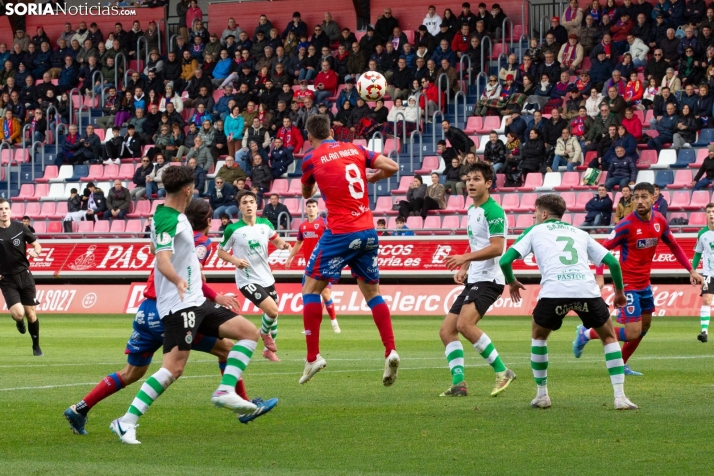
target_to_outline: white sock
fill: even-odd
[[[711,306],[702,305],[700,312],[700,321],[702,332],[709,334],[708,333],[708,329],[710,321]]]

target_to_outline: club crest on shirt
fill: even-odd
[[[659,223],[655,223],[654,225],[654,229],[656,232],[660,232],[660,225]]]
[[[629,314],[633,314],[635,310],[635,307],[633,306],[627,306],[627,313]]]
[[[191,332],[188,332],[186,336],[185,340],[187,344],[191,344],[193,340],[193,336],[192,336]]]
[[[158,245],[167,245],[171,243],[171,237],[168,233],[164,232],[158,235],[156,239]]]

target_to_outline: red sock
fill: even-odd
[[[322,320],[322,302],[319,294],[305,294],[303,297],[304,306],[303,313],[303,318],[307,349],[307,362],[314,362],[319,354],[319,345],[320,327]]]
[[[637,338],[633,340],[624,343],[622,349],[622,354],[624,363],[628,363],[627,362],[629,358],[636,350],[642,340],[643,336],[642,335]]]
[[[244,382],[242,378],[238,380],[238,381],[235,388],[236,388],[236,392],[239,396],[245,400],[249,401],[248,395],[247,395]]]
[[[99,402],[122,389],[124,387],[124,383],[118,373],[114,373],[107,376],[92,389],[82,400],[86,406],[87,411]]]
[[[595,329],[590,328],[588,332],[589,337],[591,340],[595,339],[599,339],[599,337]]]
[[[336,315],[333,301],[330,299],[329,301],[324,301],[326,302],[324,304],[331,321],[336,319]]]
[[[372,311],[373,318],[380,334],[381,339],[385,348],[385,358],[389,355],[392,350],[395,350],[394,336],[392,326],[390,312],[388,307],[381,296],[376,296],[367,303]]]

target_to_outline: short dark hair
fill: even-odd
[[[383,218],[381,218],[377,220],[377,225],[382,225],[386,226],[386,220]],[[712,205],[713,207],[714,205],[714,204]]]
[[[535,206],[536,207],[546,211],[554,217],[561,218],[567,209],[565,200],[561,196],[554,194],[547,194],[541,196],[536,199]]]
[[[466,172],[466,176],[470,173],[480,173],[486,182],[490,181],[493,182],[494,177],[495,173],[493,167],[489,164],[482,162],[477,161],[469,166],[468,170]]]
[[[654,186],[651,184],[647,182],[641,182],[636,184],[634,188],[634,192],[641,191],[647,191],[649,194],[654,195]]]
[[[226,213],[222,213],[219,215],[219,219],[229,219],[230,221],[231,216]]]
[[[29,216],[25,215],[22,218],[23,222],[25,220],[31,220],[31,218]]]
[[[166,193],[178,193],[183,187],[194,184],[194,175],[192,170],[186,166],[169,166],[166,171],[163,172],[162,179]]]
[[[4,203],[8,203],[9,205],[10,201],[4,198],[0,198],[0,205]]]
[[[316,199],[310,198],[305,203],[306,206],[312,204],[314,204],[318,205],[318,201]]]
[[[714,208],[714,202],[711,202],[706,205],[705,210],[707,210],[711,208]]]
[[[631,190],[631,187],[629,185],[625,185],[621,187],[621,191],[625,189],[626,187],[629,190]]]
[[[405,218],[401,216],[397,216],[396,221],[395,219],[396,223],[405,223]]]
[[[331,134],[329,117],[326,115],[317,114],[309,117],[306,123],[306,128],[309,134],[316,140],[325,140],[329,138]]]
[[[185,209],[184,213],[186,216],[194,231],[199,231],[204,230],[210,225],[212,217],[212,210],[210,204],[206,200],[194,198]]]
[[[242,198],[246,196],[252,197],[256,202],[257,203],[258,201],[257,196],[253,191],[249,190],[241,190],[236,196],[236,202],[240,205]]]

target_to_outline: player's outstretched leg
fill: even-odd
[[[614,392],[614,407],[618,410],[623,410],[638,409],[637,405],[633,404],[625,395],[624,391],[625,371],[625,365],[619,343],[616,338],[612,325],[612,321],[608,320],[605,324],[597,329],[598,335],[603,344],[607,369],[610,377]]]
[[[516,377],[515,373],[504,365],[495,347],[487,335],[483,333],[476,343],[473,344],[474,348],[492,367],[496,375],[496,379],[494,387],[490,396],[496,396],[504,391]]]
[[[303,293],[303,303],[304,301],[303,316],[304,326],[307,349],[306,363],[303,374],[299,381],[300,385],[308,382],[316,373],[320,371],[326,366],[326,361],[319,355],[319,345],[320,327],[322,319],[322,305],[319,293],[315,293],[307,294]],[[312,278],[308,278],[308,283],[311,279]]]
[[[551,407],[551,401],[548,395],[547,384],[548,355],[547,344],[547,340],[537,339],[533,338],[531,352],[531,365],[537,389],[537,395],[531,402],[531,407],[545,409]]]
[[[446,357],[452,377],[452,382],[450,387],[439,396],[468,396],[467,387],[465,381],[464,368],[464,351],[462,343],[458,340],[454,340],[446,345],[445,353]]]
[[[367,301],[367,305],[372,311],[373,319],[378,329],[382,341],[385,348],[385,369],[383,375],[383,384],[390,387],[397,379],[400,360],[395,348],[394,337],[390,313],[389,309],[381,295],[378,294]],[[361,289],[363,283],[359,281]],[[366,293],[365,298],[370,295]],[[364,286],[373,286],[368,284]]]
[[[102,400],[124,388],[125,384],[119,371],[107,376],[94,387],[84,398],[74,405],[72,405],[64,411],[64,416],[69,423],[70,427],[75,434],[82,435],[88,434],[85,428],[88,413],[94,406]],[[137,371],[132,370],[130,374],[139,373],[143,376],[148,366],[139,368],[128,365],[122,372],[126,374],[129,367]],[[138,380],[139,377],[131,382]]]
[[[697,338],[700,342],[705,343],[708,341],[708,329],[710,321],[711,309],[711,297],[709,298],[710,304],[702,304],[700,311],[700,319],[701,331]]]

